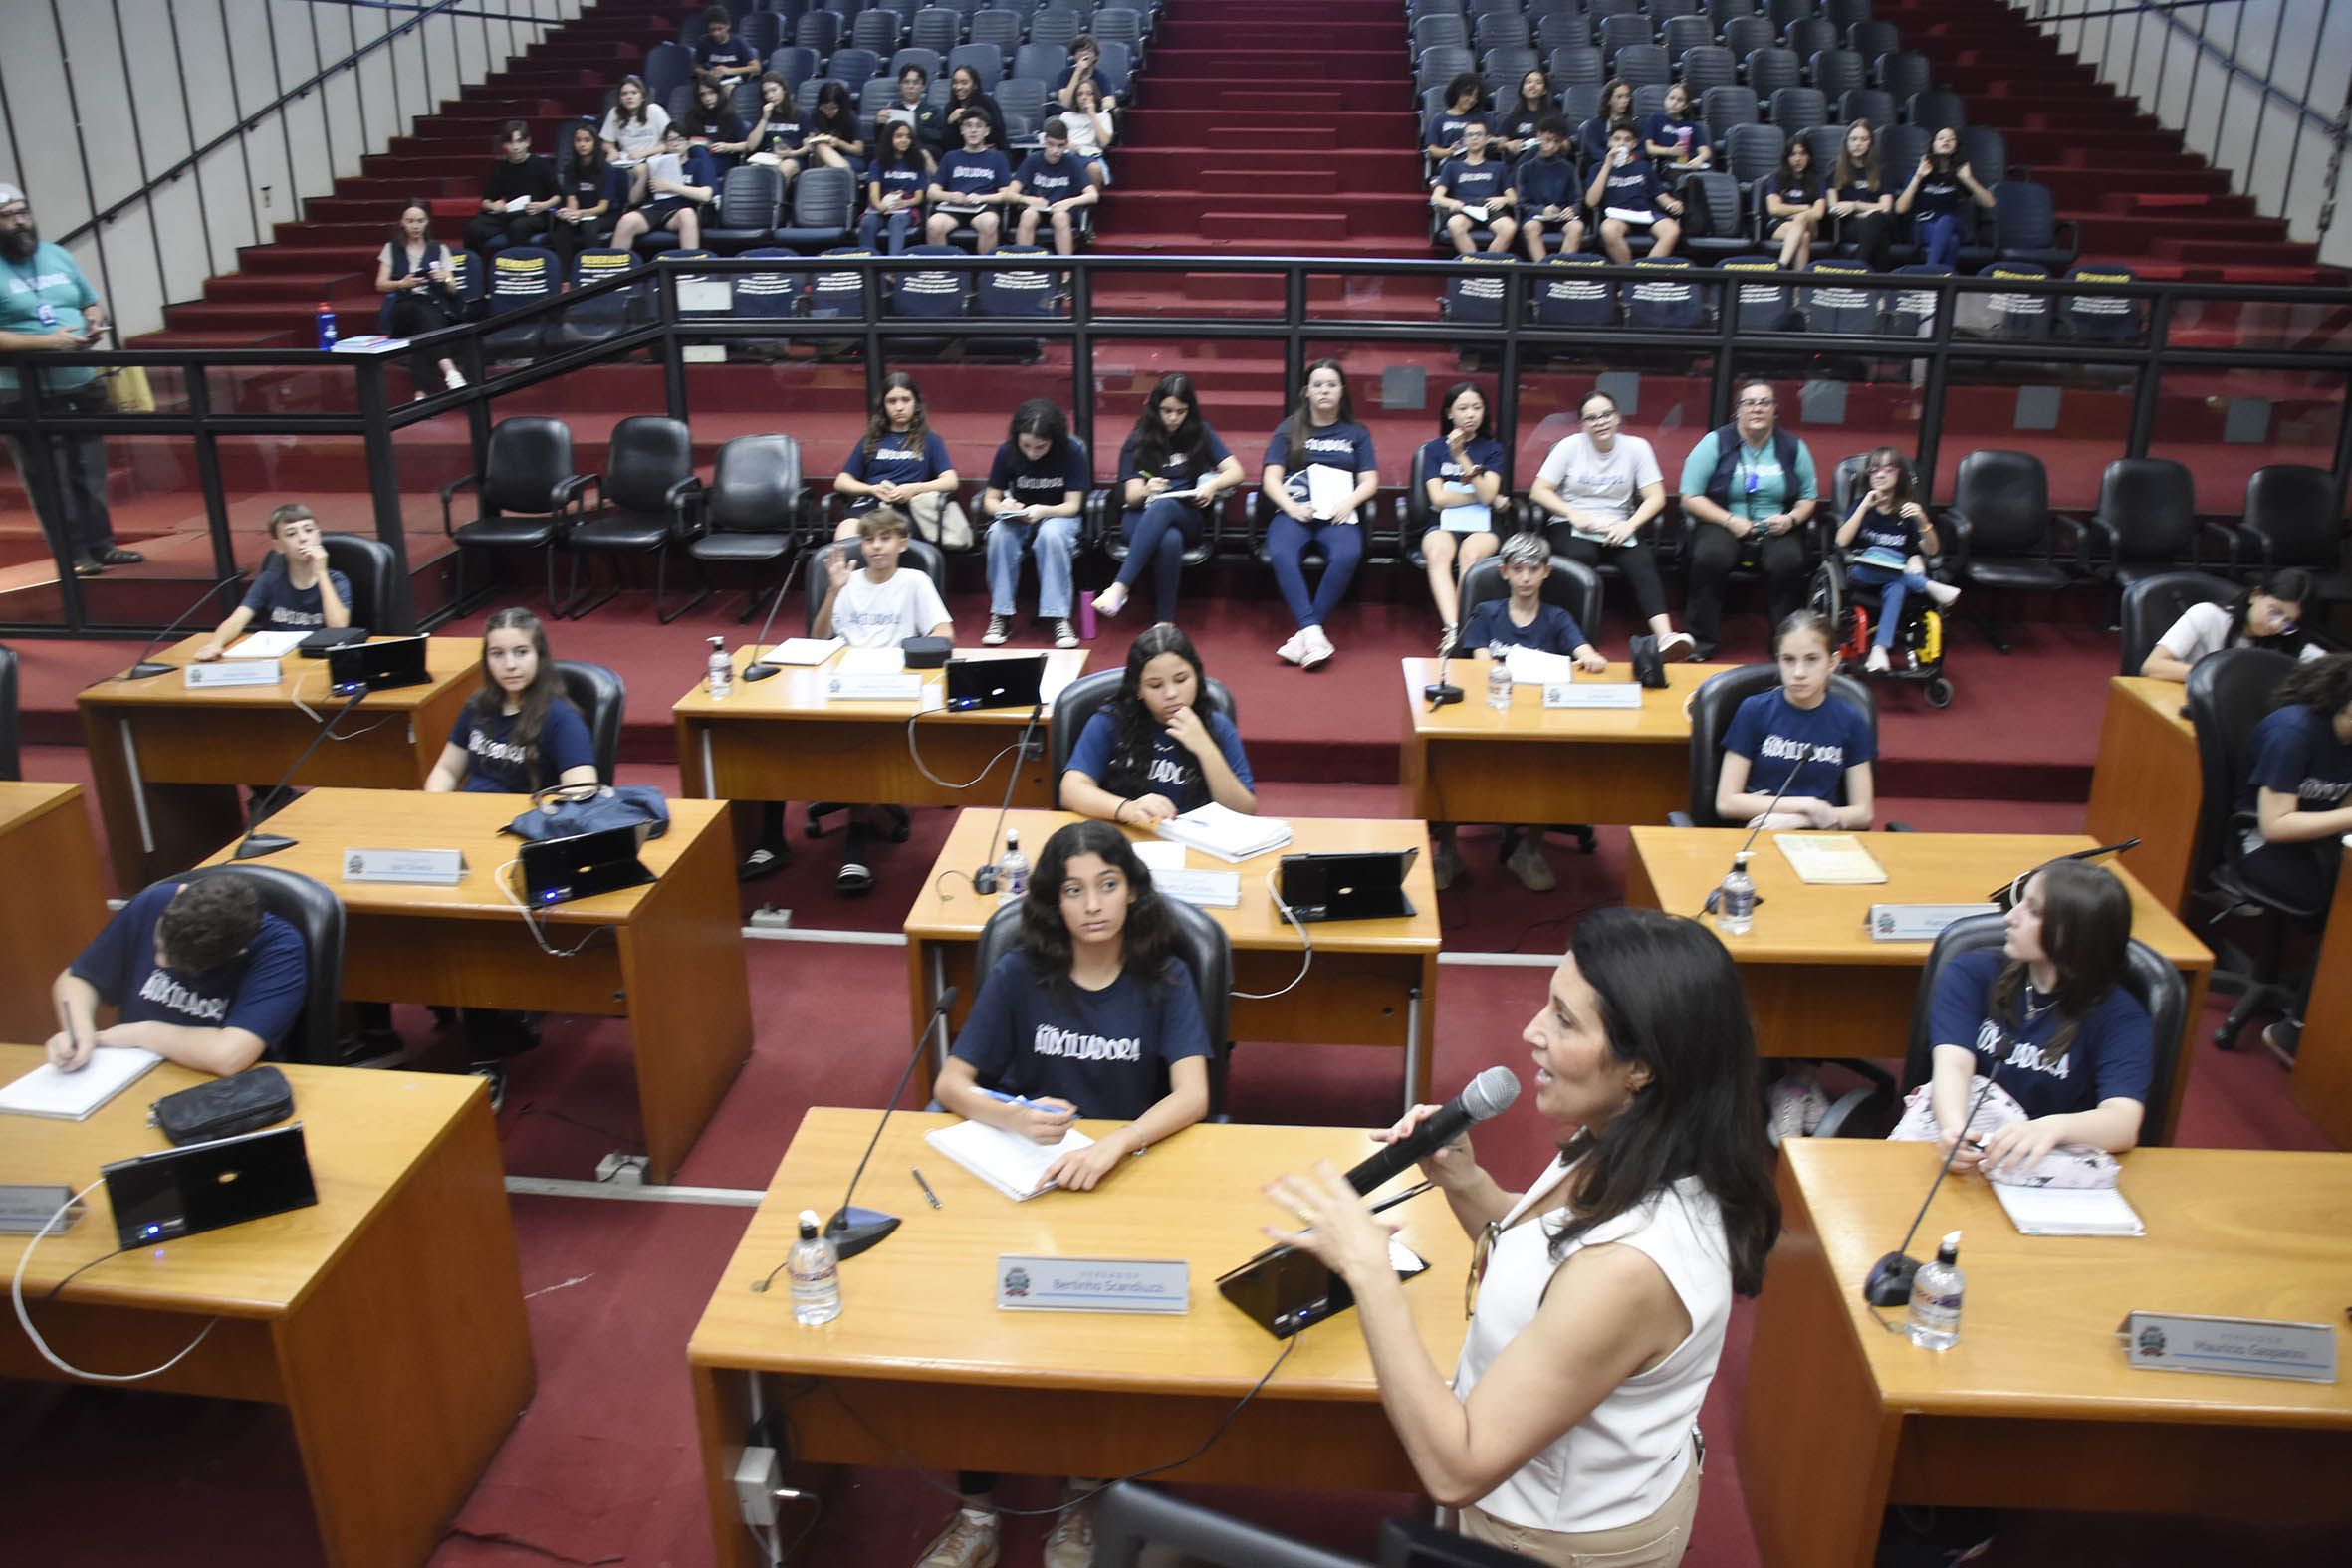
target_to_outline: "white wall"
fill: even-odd
[[[60,240],[102,212],[127,202],[109,222],[67,244],[126,336],[162,327],[164,304],[198,299],[208,277],[237,270],[237,248],[270,241],[273,225],[299,216],[299,199],[330,194],[336,178],[358,173],[361,159],[584,8],[587,0],[465,0],[398,39],[275,112],[268,105],[415,17],[425,0],[392,0],[400,9],[328,0],[0,0],[0,180],[26,189],[44,237]],[[226,135],[229,139],[172,182],[153,184],[198,148]]]
[[[2293,239],[2317,244],[2322,264],[2352,267],[2352,210],[2328,211],[2346,192],[2343,175],[2328,179],[2335,138],[2329,125],[2305,116],[2292,105],[2305,102],[2331,121],[2352,89],[2352,8],[2318,0],[2233,0],[2156,15],[2141,12],[2069,22],[2068,16],[2125,9],[2114,0],[2009,0],[2011,7],[2041,24],[2042,31],[2183,136],[2190,150],[2230,173],[2234,190],[2252,196],[2263,215],[2283,218]],[[2234,59],[2252,78],[2232,74],[2222,60]],[[2267,78],[2282,96],[2269,96],[2259,86]],[[2202,37],[2222,58],[2198,47]],[[2337,220],[2322,232],[2322,216]]]

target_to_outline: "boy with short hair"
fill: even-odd
[[[1513,174],[1513,185],[1519,198],[1523,218],[1521,231],[1529,259],[1541,263],[1548,255],[1544,226],[1553,225],[1560,237],[1559,249],[1563,254],[1580,251],[1585,228],[1578,212],[1574,159],[1568,153],[1569,131],[1564,118],[1555,114],[1543,117],[1536,126],[1536,150],[1521,160]]]
[[[963,144],[940,159],[927,195],[933,213],[927,224],[927,243],[943,246],[966,217],[974,230],[980,255],[995,250],[1001,230],[1000,206],[1020,201],[1019,192],[1012,190],[1013,173],[1004,153],[986,145],[991,128],[986,116],[971,112],[958,122]]]
[[[1609,128],[1607,155],[1596,168],[1587,196],[1587,202],[1600,217],[1599,237],[1609,260],[1622,266],[1632,260],[1628,235],[1636,229],[1652,234],[1651,259],[1670,256],[1681,232],[1677,219],[1684,211],[1683,202],[1668,194],[1653,165],[1641,155],[1638,131],[1630,121],[1619,120]]]
[[[307,506],[291,502],[274,509],[267,522],[268,533],[283,569],[265,563],[241,603],[194,653],[196,662],[214,661],[257,620],[264,630],[311,630],[351,626],[351,588],[347,575],[327,567],[327,556],[316,517]]]
[[[1056,252],[1066,255],[1075,251],[1076,210],[1099,200],[1091,166],[1084,160],[1070,155],[1067,123],[1058,116],[1045,123],[1041,151],[1030,154],[1015,175],[1012,188],[1023,204],[1016,230],[1017,243],[1034,245],[1040,217],[1045,216],[1050,222]]]
[[[706,38],[695,46],[695,58],[698,70],[716,75],[730,87],[736,82],[756,77],[763,69],[762,62],[748,43],[733,36],[731,15],[726,6],[714,4],[704,14]]]
[[[1484,113],[1473,113],[1461,129],[1462,154],[1442,164],[1433,186],[1431,202],[1444,217],[1444,228],[1460,256],[1475,254],[1474,228],[1482,222],[1492,231],[1488,251],[1508,255],[1518,224],[1508,213],[1516,201],[1510,166],[1489,153],[1489,127]]]

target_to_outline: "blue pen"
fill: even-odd
[[[981,1088],[980,1092],[998,1101],[1023,1107],[1054,1110],[1024,1096],[1014,1095],[991,1089]]]

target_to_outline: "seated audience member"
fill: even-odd
[[[1657,638],[1660,657],[1670,663],[1690,656],[1694,639],[1673,627],[1652,547],[1642,530],[1665,509],[1665,486],[1653,449],[1647,440],[1622,433],[1620,411],[1612,394],[1595,389],[1579,405],[1580,432],[1553,446],[1529,491],[1529,501],[1544,516],[1551,551],[1594,567],[1612,561],[1633,591],[1638,609]]]
[[[199,662],[216,660],[257,621],[261,629],[278,631],[349,627],[352,623],[350,582],[343,572],[331,569],[315,515],[307,506],[293,502],[274,509],[267,522],[267,531],[282,566],[265,562],[238,608],[230,613],[192,657]]]
[[[1378,492],[1377,462],[1370,435],[1354,418],[1340,362],[1327,358],[1312,362],[1292,417],[1272,435],[1265,452],[1261,487],[1277,512],[1267,529],[1265,546],[1283,595],[1298,630],[1277,650],[1277,657],[1306,669],[1318,668],[1335,653],[1324,626],[1349,584],[1363,554],[1362,511]],[[1317,545],[1325,554],[1324,570],[1312,595],[1306,589],[1304,552]]]
[[[1764,573],[1769,613],[1775,626],[1803,604],[1807,563],[1802,528],[1818,506],[1817,473],[1808,447],[1800,438],[1776,425],[1777,395],[1769,382],[1752,379],[1739,386],[1734,422],[1699,439],[1686,460],[1679,484],[1680,503],[1689,532],[1686,621],[1696,642],[1692,657],[1701,662],[1714,656],[1719,638],[1723,591],[1731,570],[1744,558],[1753,560]]]
[[[1016,234],[1017,244],[1034,245],[1041,216],[1050,224],[1056,253],[1074,254],[1078,210],[1096,204],[1100,198],[1089,165],[1072,153],[1066,120],[1057,116],[1044,126],[1041,150],[1028,156],[1013,176],[1012,190],[1020,205]]]
[[[1515,103],[1498,109],[1490,117],[1491,150],[1503,157],[1515,160],[1535,151],[1537,133],[1543,120],[1558,113],[1559,110],[1545,73],[1537,68],[1523,74]]]
[[[1829,690],[1838,662],[1826,616],[1806,608],[1781,622],[1773,646],[1782,684],[1745,699],[1727,728],[1716,794],[1716,813],[1729,825],[1761,827],[1766,831],[1813,829],[1868,829],[1874,818],[1873,763],[1876,750],[1868,719]]]
[[[1106,106],[1116,108],[1116,100],[1098,67],[1100,56],[1099,44],[1091,34],[1081,32],[1074,37],[1069,46],[1069,67],[1055,91],[1055,104],[1064,111],[1076,106],[1076,89],[1081,84],[1091,84]]]
[[[820,90],[805,128],[804,148],[819,163],[850,171],[853,180],[861,176],[868,147],[856,115],[856,105],[846,86],[836,81],[826,81]]]
[[[1764,189],[1764,200],[1769,238],[1779,240],[1778,265],[1784,269],[1803,269],[1810,261],[1813,242],[1828,212],[1819,171],[1814,168],[1810,143],[1801,135],[1789,137],[1780,163]]]
[[[1857,257],[1875,271],[1887,271],[1891,239],[1890,226],[1895,196],[1885,187],[1874,127],[1865,119],[1849,124],[1832,175],[1827,212],[1839,222],[1839,242],[1853,246]]]
[[[561,206],[547,218],[546,246],[557,256],[561,277],[568,278],[580,250],[601,246],[611,231],[618,207],[625,201],[627,182],[622,173],[610,169],[594,127],[583,121],[572,129],[573,153],[560,181]]]
[[[1004,153],[1010,146],[1002,112],[994,97],[983,90],[977,75],[970,66],[956,66],[951,73],[948,102],[933,149],[939,155],[965,144],[960,126],[963,119],[976,114],[982,117],[988,128],[982,144]]]
[[[1445,90],[1445,107],[1427,119],[1423,134],[1423,152],[1431,165],[1439,165],[1461,153],[1461,130],[1485,101],[1484,81],[1475,73],[1466,72],[1456,75]]]
[[[1128,550],[1115,581],[1093,599],[1097,614],[1114,617],[1122,610],[1135,583],[1147,569],[1153,574],[1155,621],[1173,622],[1184,552],[1202,539],[1208,514],[1246,481],[1242,465],[1200,413],[1197,393],[1188,376],[1175,371],[1159,379],[1121,448],[1116,480],[1123,508],[1121,528]]]
[[[731,92],[718,78],[706,74],[696,79],[689,117],[682,128],[689,144],[707,151],[719,175],[733,167],[739,157],[750,150],[747,135],[733,109]]]
[[[2240,867],[2248,882],[2290,906],[2324,913],[2330,907],[2342,854],[2339,841],[2352,826],[2352,654],[2334,654],[2297,666],[2276,693],[2276,707],[2255,729],[2246,774],[2235,803],[2238,820],[2254,819],[2242,834]],[[2264,1043],[2284,1057],[2293,1058],[2312,980],[2307,973],[2291,1015],[2264,1030]]]
[[[1628,235],[1645,232],[1650,238],[1649,258],[1669,257],[1681,235],[1677,217],[1685,210],[1680,200],[1668,194],[1654,167],[1638,153],[1636,129],[1628,122],[1621,122],[1611,129],[1609,153],[1596,169],[1587,193],[1587,202],[1599,216],[1599,239],[1610,260],[1623,266],[1633,258]]]
[[[835,532],[836,540],[857,535],[856,518],[878,506],[892,506],[908,514],[924,538],[940,544],[948,510],[961,522],[961,510],[953,500],[960,481],[943,440],[928,429],[926,409],[918,385],[907,371],[894,371],[885,376],[882,394],[869,416],[869,429],[844,461],[833,485],[835,492],[848,498],[848,513]],[[968,544],[968,520],[961,523]]]
[[[867,250],[878,250],[886,227],[888,255],[903,254],[909,232],[923,233],[924,198],[936,170],[929,154],[920,144],[915,124],[907,120],[887,121],[877,127],[878,152],[868,172],[867,211],[860,221],[859,241]]]
[[[726,86],[758,76],[763,68],[760,58],[748,42],[734,36],[732,18],[725,5],[713,5],[704,14],[706,37],[695,45],[694,54],[697,70],[715,76]]]
[[[987,145],[987,119],[976,113],[968,113],[958,122],[963,144],[940,159],[928,195],[931,211],[926,225],[929,244],[947,244],[957,227],[968,221],[975,234],[978,254],[991,253],[1000,240],[1002,207],[1020,201],[1005,154]]]
[[[2299,623],[2312,586],[2310,574],[2298,568],[2281,568],[2240,591],[2229,602],[2192,604],[2161,637],[2138,671],[2144,677],[2185,682],[2193,666],[2210,653],[2229,647],[2264,647],[2308,662],[2322,657],[2326,650],[2308,640]]]
[[[100,1045],[142,1048],[182,1066],[222,1075],[240,1072],[265,1056],[275,1059],[300,1019],[307,998],[307,947],[300,930],[264,910],[256,884],[243,876],[214,876],[183,884],[161,883],[133,896],[56,980],[51,993],[61,1027],[45,1041],[47,1060],[61,1071],[80,1071]],[[97,1017],[101,1006],[117,1008],[117,1022],[101,1029]]]
[[[899,72],[897,79],[898,100],[877,113],[875,142],[877,149],[888,146],[885,129],[890,123],[904,122],[914,127],[918,146],[928,153],[941,147],[946,131],[945,114],[927,101],[930,82],[927,70],[918,63],[910,63]]]
[[[1902,454],[1892,447],[1875,450],[1867,460],[1868,487],[1834,537],[1834,546],[1846,552],[1846,573],[1856,596],[1880,589],[1879,608],[1865,669],[1875,674],[1889,671],[1895,637],[1907,598],[1917,593],[1946,606],[1959,596],[1960,589],[1927,578],[1927,558],[1940,553],[1935,528],[1924,507],[1914,501],[1911,477]]]
[[[1112,183],[1106,153],[1115,136],[1115,112],[1106,106],[1091,82],[1080,82],[1073,95],[1076,101],[1070,110],[1060,116],[1067,132],[1071,151],[1092,169],[1095,182],[1099,187],[1108,188]]]
[[[657,150],[670,119],[664,107],[653,103],[641,78],[631,75],[623,78],[615,91],[613,102],[599,131],[609,163],[633,163]]]
[[[1934,131],[1929,149],[1894,203],[1894,212],[1911,214],[1925,265],[1955,267],[1960,249],[1976,229],[1971,204],[1991,211],[1995,206],[1995,196],[1976,177],[1968,160],[1961,155],[1959,132],[1946,125]]]
[[[1086,720],[1058,784],[1062,808],[1115,823],[1145,827],[1213,802],[1243,814],[1257,814],[1254,781],[1237,727],[1228,717],[1202,706],[1208,687],[1202,662],[1190,639],[1174,625],[1164,623],[1147,629],[1131,643],[1118,693]]]
[[[744,135],[752,160],[770,159],[788,183],[802,172],[806,132],[790,89],[782,75],[771,71],[761,76],[759,90],[761,102],[760,113]]]
[[[1541,262],[1551,253],[1545,238],[1547,225],[1560,235],[1559,252],[1571,254],[1581,249],[1585,228],[1580,213],[1582,193],[1577,186],[1575,161],[1569,152],[1567,125],[1555,112],[1539,121],[1534,134],[1535,151],[1520,160],[1512,176],[1522,218],[1521,231],[1529,260]]]
[[[1459,577],[1499,547],[1495,510],[1503,495],[1506,454],[1495,436],[1486,398],[1475,383],[1464,381],[1450,388],[1440,406],[1439,435],[1423,445],[1420,453],[1425,495],[1435,519],[1421,540],[1432,596],[1441,620],[1440,659],[1453,651],[1459,626]]]
[[[1695,114],[1688,86],[1679,81],[1668,87],[1664,109],[1647,115],[1642,124],[1640,138],[1646,156],[1662,171],[1678,174],[1711,166],[1712,150],[1707,123]]]
[[[1079,640],[1071,621],[1072,563],[1081,511],[1090,482],[1081,447],[1071,441],[1065,416],[1051,399],[1035,398],[1023,402],[1012,417],[1007,439],[996,452],[980,508],[987,523],[986,552],[992,610],[981,642],[986,646],[1003,646],[1017,613],[1016,598],[1024,555],[1035,556],[1039,586],[1039,613],[1053,624],[1056,648],[1076,648]]]
[[[1492,231],[1487,250],[1508,255],[1518,226],[1509,213],[1516,200],[1509,165],[1490,152],[1487,125],[1482,115],[1473,114],[1461,128],[1462,155],[1447,160],[1440,168],[1432,190],[1431,203],[1443,217],[1445,231],[1460,256],[1477,252],[1474,230],[1482,222]]]
[[[463,235],[466,248],[482,255],[508,245],[524,245],[550,224],[547,214],[561,202],[555,172],[546,157],[533,153],[529,124],[514,118],[501,127],[501,156],[484,180],[478,213],[468,221]]]
[[[455,263],[448,249],[430,236],[431,214],[425,200],[416,197],[403,205],[391,236],[378,255],[374,289],[384,297],[379,308],[377,332],[392,336],[413,339],[461,321],[466,307],[458,291]],[[452,359],[420,350],[410,355],[410,374],[415,397],[462,387],[467,383]]]
[[[1621,78],[1613,78],[1603,87],[1600,111],[1580,126],[1577,135],[1576,150],[1580,161],[1588,171],[1608,161],[1610,133],[1620,121],[1631,122],[1633,90],[1630,83]]]
[[[636,165],[631,175],[630,208],[614,226],[613,248],[628,249],[640,235],[656,230],[676,232],[681,249],[698,249],[701,212],[716,202],[720,177],[707,150],[689,145],[682,126],[666,125],[659,150]]]

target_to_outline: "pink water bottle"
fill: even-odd
[[[1080,592],[1076,595],[1077,625],[1081,641],[1093,641],[1096,635],[1096,613],[1091,595]]]

